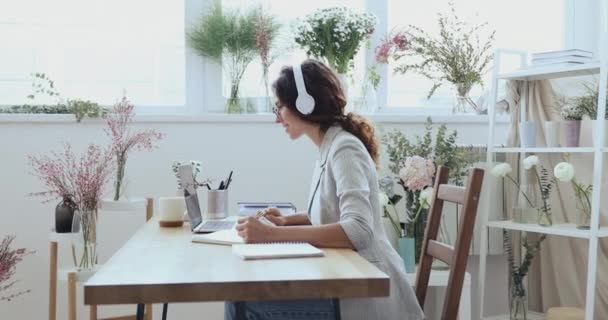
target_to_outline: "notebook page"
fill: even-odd
[[[250,244],[236,244],[232,246],[233,253],[245,260],[252,259],[264,259],[287,258],[310,257],[317,257],[324,256],[323,251],[307,243],[290,243],[287,242],[283,243],[272,243]]]
[[[233,229],[222,230],[207,234],[197,234],[192,236],[192,242],[208,243],[213,244],[227,245],[240,244],[244,244],[243,238],[238,235],[236,229],[232,228]]]

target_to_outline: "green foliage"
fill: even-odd
[[[521,289],[518,290],[525,290],[523,286],[519,286],[523,283],[523,278],[527,275],[533,259],[540,249],[541,243],[545,240],[546,236],[545,234],[541,235],[535,242],[529,242],[527,235],[524,235],[523,246],[525,249],[525,253],[523,261],[518,265],[515,263],[515,259],[513,251],[512,242],[509,231],[503,229],[503,247],[507,256],[508,263],[511,276],[515,285]],[[521,293],[518,295],[522,296],[526,293]]]
[[[428,99],[434,94],[435,90],[441,86],[445,80],[453,84],[460,84],[469,89],[476,84],[483,85],[482,75],[486,73],[493,58],[491,49],[495,34],[495,30],[491,32],[487,39],[482,42],[479,36],[480,31],[486,27],[488,23],[483,23],[471,26],[457,17],[453,1],[449,1],[450,11],[449,15],[439,13],[438,23],[440,31],[438,37],[432,36],[417,26],[410,25],[408,50],[396,55],[395,60],[404,58],[408,60],[396,67],[395,71],[400,73],[415,72],[435,82],[427,96]],[[410,63],[411,58],[416,61]]]
[[[449,132],[445,124],[440,125],[434,140],[433,137],[434,126],[430,117],[426,121],[424,136],[415,136],[415,142],[410,141],[401,131],[394,130],[382,136],[382,142],[386,147],[387,152],[390,161],[389,168],[394,174],[398,175],[399,171],[403,166],[407,157],[416,155],[425,158],[433,160],[437,166],[442,165],[450,168],[450,182],[456,184],[461,185],[468,169],[479,158],[474,154],[471,146],[463,147],[456,144],[457,134],[455,130]]]
[[[5,108],[0,108],[0,113],[23,114],[74,114],[78,123],[85,117],[94,118],[100,118],[107,113],[108,109],[101,107],[96,103],[91,101],[79,99],[70,99],[65,102],[60,98],[60,94],[56,89],[52,80],[45,73],[33,73],[34,79],[32,85],[33,92],[26,97],[32,100],[36,99],[37,95],[43,95],[57,98],[58,102],[52,105],[40,104],[32,104],[16,105]]]
[[[33,76],[34,78],[32,82],[32,89],[33,93],[27,96],[27,98],[32,100],[36,98],[36,94],[40,94],[45,95],[52,97],[59,97],[59,94],[56,89],[54,85],[54,81],[53,81],[44,73],[34,73]]]
[[[68,110],[75,115],[78,123],[85,117],[92,118],[100,118],[108,113],[108,109],[101,107],[96,103],[88,100],[75,99],[73,100],[68,100],[67,105]]]
[[[577,97],[572,98],[575,106],[582,114],[587,115],[592,119],[597,119],[597,113],[598,109],[597,107],[599,95],[598,85],[585,82],[583,85],[585,89],[585,95]],[[608,99],[607,99],[605,108],[608,112]],[[608,113],[607,111],[604,118],[608,119]]]
[[[237,9],[224,8],[218,3],[213,6],[210,11],[202,16],[197,26],[187,32],[187,42],[200,56],[209,58],[218,62],[224,60],[231,82],[231,91],[227,106],[229,112],[243,112],[242,108],[238,102],[238,93],[239,83],[248,65],[255,57],[257,53],[256,36],[256,24],[260,14],[258,9],[250,9],[242,13]]]
[[[373,66],[368,69],[368,78],[370,82],[370,83],[374,89],[375,90],[377,90],[381,80],[380,74],[378,72],[376,67],[374,66]]]

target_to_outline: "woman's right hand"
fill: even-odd
[[[283,226],[287,225],[287,221],[286,217],[282,215],[278,208],[267,208],[263,210],[263,211],[266,218],[277,226]]]

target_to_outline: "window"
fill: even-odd
[[[137,106],[181,106],[185,105],[184,12],[183,1],[108,0],[100,1],[58,0],[51,1],[21,0],[12,2],[0,10],[0,97],[0,105],[22,104],[28,102],[26,96],[31,93],[32,73],[46,73],[56,84],[57,89],[63,98],[75,98],[88,99],[107,106],[115,103],[125,91],[130,100]]]
[[[558,50],[565,47],[566,29],[565,1],[545,0],[534,1],[518,0],[507,1],[495,0],[455,0],[456,13],[465,21],[488,22],[488,31],[495,28],[496,32],[494,44],[495,48],[507,48],[533,52],[542,51]],[[412,109],[417,107],[432,108],[438,107],[447,110],[452,97],[451,88],[447,85],[441,86],[428,101],[426,97],[432,85],[431,81],[416,74],[399,75],[392,72],[393,66],[389,66],[387,88],[387,105],[389,109],[396,110]],[[395,27],[405,27],[409,24],[417,26],[432,34],[438,34],[437,17],[437,12],[446,12],[447,6],[445,0],[412,1],[388,0],[388,29]],[[485,75],[484,80],[485,89],[489,89],[491,82],[491,71]],[[482,91],[482,87],[475,87],[471,93],[474,97],[480,95]]]
[[[305,51],[299,48],[292,39],[293,37],[290,26],[297,18],[303,17],[319,8],[323,8],[341,6],[346,6],[357,12],[365,12],[366,4],[365,0],[317,0],[295,1],[273,0],[261,0],[254,3],[260,4],[274,14],[282,25],[282,35],[279,37],[283,39],[281,46],[289,46],[289,41],[294,48],[289,53],[279,56],[269,69],[269,79],[271,83],[278,75],[283,66],[302,61],[306,58]],[[265,94],[262,76],[262,69],[258,58],[250,63],[240,83],[240,91],[242,97],[263,97]],[[355,59],[355,72],[353,73],[351,81],[358,82],[362,79],[365,69],[365,44],[362,44],[360,49]],[[222,6],[233,8],[246,8],[251,6],[251,1],[241,0],[222,0]],[[228,77],[224,75],[223,92],[224,98],[229,95],[230,86]]]

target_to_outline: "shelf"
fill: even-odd
[[[535,312],[528,312],[527,315],[529,320],[543,320],[545,319],[544,314]],[[510,316],[507,314],[503,315],[499,315],[493,316],[483,317],[484,320],[510,320]]]
[[[132,198],[128,200],[123,200],[115,201],[111,199],[106,198],[101,200],[100,210],[111,211],[132,211],[141,209],[145,208],[146,204],[146,198]]]
[[[570,237],[590,239],[590,230],[585,230],[577,229],[575,224],[555,224],[552,226],[546,227],[535,224],[531,224],[517,223],[510,220],[505,221],[492,221],[488,223],[488,227],[529,232]],[[599,235],[607,232],[608,230],[600,229]]]
[[[70,244],[74,242],[77,238],[80,233],[56,233],[52,228],[49,234],[49,240],[52,242],[56,242],[62,244]]]
[[[519,153],[523,152],[528,153],[592,153],[596,150],[591,147],[576,147],[572,148],[564,147],[551,147],[553,148],[545,147],[531,148],[509,147],[510,148],[504,147],[497,147],[493,148],[493,153]],[[605,149],[608,150],[608,148]]]
[[[59,269],[57,273],[57,279],[60,281],[67,281],[68,277],[68,273],[75,272],[76,274],[76,282],[85,282],[95,274],[100,267],[102,265],[97,265],[92,269],[84,271],[78,269],[74,267],[71,268]]]
[[[588,75],[599,74],[600,68],[600,62],[593,62],[589,63],[574,65],[556,65],[539,67],[539,66],[530,67],[509,73],[498,75],[498,79],[511,80],[538,80],[560,78],[579,76]]]

